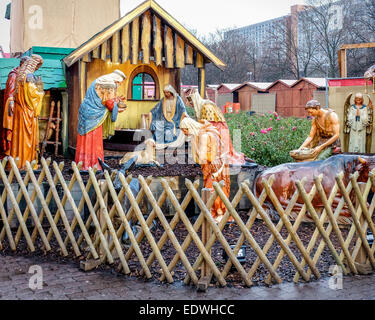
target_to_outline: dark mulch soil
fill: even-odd
[[[161,167],[151,166],[138,166],[128,173],[137,178],[140,174],[144,177],[152,176],[156,177],[163,176],[169,177],[171,176],[194,177],[201,176],[202,174],[200,166],[196,164],[177,164],[179,163],[172,164],[164,163]],[[58,163],[64,162],[64,167],[62,173],[66,181],[70,180],[73,173],[71,163],[72,165],[73,160],[62,156],[55,156],[52,154],[47,154],[46,152],[45,157],[46,158],[50,157],[52,161],[49,167],[53,176],[55,171],[54,172],[53,163],[54,161]],[[119,169],[119,157],[106,157],[105,161],[111,168],[115,169]],[[83,173],[82,177],[85,181],[88,177],[88,175]]]
[[[79,260],[84,258],[77,259],[73,256],[72,248],[68,245],[69,256],[62,258],[58,244],[54,237],[51,239],[52,252],[46,252],[41,249],[43,247],[39,236],[36,242],[36,252],[31,253],[27,247],[26,241],[22,238],[15,253],[8,247],[6,241],[3,242],[4,248],[0,255],[16,254],[30,257],[34,257],[43,261],[66,262],[74,263],[78,266]],[[262,249],[271,235],[268,228],[262,220],[256,220],[249,231]],[[281,261],[277,271],[283,281],[291,282],[296,272],[296,270],[289,258],[285,255]],[[317,264],[317,267],[322,277],[329,275],[330,266],[335,265],[335,261],[329,250],[325,248]],[[315,230],[313,223],[302,223],[298,230],[298,234],[306,249]],[[223,253],[223,246],[217,240],[212,249],[212,257],[219,270],[223,269],[226,263]],[[226,226],[223,232],[224,235],[230,245],[235,245],[241,234],[240,230],[236,224]],[[266,267],[261,262],[252,279],[254,285],[265,285],[265,280],[268,274]],[[258,257],[247,241],[245,241],[246,248],[246,262],[243,266],[247,272],[249,271]],[[241,287],[245,285],[236,269],[232,268],[226,279],[228,286]],[[160,252],[168,265],[172,260],[176,252],[169,239]],[[186,275],[185,268],[180,260],[172,273],[176,284],[181,284]],[[141,267],[135,253],[128,262],[131,272],[130,276],[138,277]],[[182,244],[188,234],[184,225],[180,221],[177,225],[174,232],[180,244]],[[185,253],[192,266],[198,256],[199,252],[193,241],[185,252]],[[281,248],[277,242],[274,242],[267,254],[267,258],[273,264],[280,252]],[[114,265],[102,265],[98,268],[104,272],[109,272],[117,274],[121,265],[117,258]],[[157,281],[160,276],[161,268],[156,259],[150,266],[150,270],[153,276],[151,280]],[[145,237],[140,245],[141,250],[146,260],[152,252],[152,248]],[[155,228],[152,229],[151,232],[156,242],[160,239],[164,232],[160,222],[158,221]],[[302,256],[293,241],[289,246],[299,262],[302,260]],[[340,252],[337,237],[332,234],[331,239],[336,249]],[[319,236],[310,256],[312,257],[320,243],[321,237]],[[345,239],[349,230],[349,225],[340,229]],[[241,217],[246,224],[248,217],[247,212],[240,212]],[[284,226],[281,231],[281,234],[285,240],[288,234]],[[60,225],[61,232],[64,240],[66,233]],[[128,246],[123,243],[123,251],[126,252]],[[76,229],[75,233],[76,239],[80,235]],[[211,284],[216,285],[215,277]],[[199,279],[200,272],[198,270],[197,275]],[[355,243],[353,239],[351,246]],[[200,230],[198,233],[200,237]]]

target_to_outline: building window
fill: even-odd
[[[129,80],[128,99],[132,100],[141,101],[148,101],[146,100],[154,101],[160,99],[159,85],[158,80],[156,74],[153,69],[147,66],[141,66],[134,70]]]

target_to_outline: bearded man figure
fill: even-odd
[[[324,160],[335,154],[341,153],[340,132],[340,125],[338,115],[332,110],[327,108],[323,110],[320,106],[320,103],[316,100],[310,100],[306,105],[305,109],[307,109],[309,116],[314,117],[312,121],[312,125],[309,136],[307,138],[298,150],[301,150],[308,147],[311,151],[310,156],[303,161],[315,161]]]
[[[43,65],[43,60],[41,56],[33,54],[30,59],[26,61],[20,69],[16,81],[16,89],[14,97],[14,111],[12,137],[10,152],[10,156],[14,158],[19,157],[18,168],[22,170],[25,169],[26,161],[31,162],[37,159],[37,152],[39,149],[39,138],[38,119],[42,106],[42,102],[44,95],[42,80],[33,74]]]
[[[26,61],[30,59],[30,57],[25,56],[20,58],[20,65],[12,70],[8,75],[8,77],[4,93],[4,108],[1,112],[0,117],[2,128],[1,126],[0,135],[1,146],[0,144],[1,152],[1,159],[5,156],[9,156],[10,152],[12,136],[13,125],[14,111],[14,98],[16,87],[16,82],[19,71]]]

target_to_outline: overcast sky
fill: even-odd
[[[159,5],[186,27],[190,29],[194,29],[202,36],[214,31],[219,28],[225,28],[240,27],[260,22],[290,13],[290,6],[297,4],[304,4],[305,0],[205,0],[189,0],[185,1],[179,0],[156,0]],[[9,52],[9,21],[4,18],[6,6],[11,0],[0,0],[0,43],[3,47],[5,52]],[[143,2],[143,0],[121,0],[121,14],[123,15],[130,11]],[[58,0],[49,0],[53,2]]]
[[[289,14],[291,6],[297,4],[304,4],[305,0],[189,0],[185,1],[179,0],[155,0],[158,4],[178,21],[188,28],[197,30],[199,35],[205,35],[218,29],[246,26],[252,24]],[[125,14],[143,2],[143,0],[121,0],[121,13]]]

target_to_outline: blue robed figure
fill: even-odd
[[[151,121],[150,130],[154,132],[153,137],[157,144],[168,144],[176,141],[180,133],[180,123],[183,118],[187,116],[186,108],[181,98],[176,91],[171,85],[167,85],[164,89],[164,98],[151,110],[150,115]]]
[[[115,126],[115,122],[119,113],[125,110],[122,104],[122,100],[116,95],[117,87],[127,78],[120,70],[116,70],[112,73],[101,77],[95,80],[88,89],[85,97],[79,109],[77,142],[75,160],[76,163],[82,162],[82,169],[86,170],[91,167],[92,168],[96,165],[101,169],[100,163],[98,162],[98,158],[104,159],[103,139],[107,138],[114,135]]]
[[[109,108],[105,105],[103,103],[102,99],[98,95],[96,88],[96,79],[91,85],[87,91],[86,95],[79,109],[78,133],[82,136],[101,126],[107,117],[109,112]],[[115,102],[111,111],[111,121],[114,122],[116,121],[118,113],[118,104]]]

